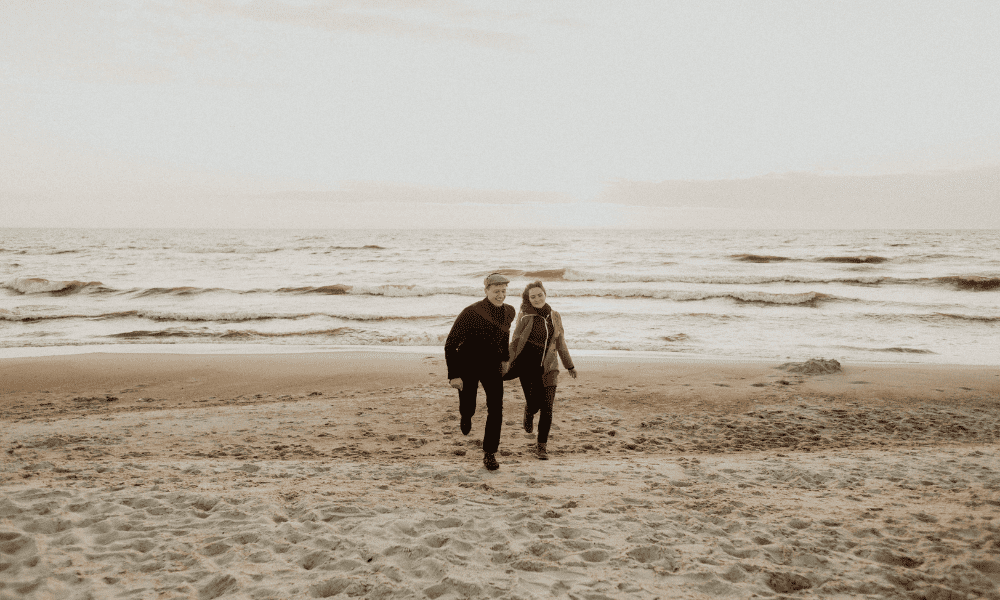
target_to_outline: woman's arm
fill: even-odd
[[[516,325],[509,344],[509,357],[512,361],[516,356],[517,348],[519,341],[528,321],[527,319],[522,319],[523,314],[519,312],[516,318]]]
[[[559,320],[560,335],[556,341],[557,345],[557,351],[564,366],[571,372],[571,376],[576,377],[575,368],[574,364],[569,352],[565,339],[565,332],[560,315],[556,311],[556,315]]]

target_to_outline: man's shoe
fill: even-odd
[[[535,450],[536,456],[539,460],[548,460],[549,458],[546,447],[546,443],[538,443]]]
[[[523,416],[523,427],[526,433],[533,433],[533,415],[529,413],[526,406]]]
[[[468,435],[471,430],[471,417],[467,417],[463,416],[460,423],[461,431],[464,435]]]
[[[496,459],[494,453],[486,452],[484,455],[483,461],[485,468],[491,471],[497,470],[499,468],[499,464]]]

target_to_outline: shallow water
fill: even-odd
[[[512,278],[508,302],[517,307],[524,284],[537,278],[547,282],[550,304],[563,314],[570,349],[661,352],[687,356],[862,360],[980,364],[1000,364],[1000,231],[628,231],[594,230],[452,231],[332,231],[0,229],[0,349],[51,351],[68,347],[167,344],[180,351],[199,346],[326,348],[344,346],[424,347],[442,345],[454,317],[465,306],[482,297],[482,277],[497,269]]]

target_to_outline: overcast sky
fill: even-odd
[[[1000,1],[610,1],[314,0],[74,0],[70,2],[0,1],[0,206],[11,226],[454,227],[566,226],[677,227],[1000,227]]]

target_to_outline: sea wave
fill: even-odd
[[[379,337],[378,342],[382,344],[405,346],[436,346],[443,345],[447,338],[447,333],[438,334],[428,333],[420,333],[416,334],[405,334]]]
[[[241,311],[195,312],[189,313],[174,311],[148,310],[141,309],[91,314],[72,313],[68,314],[23,314],[0,309],[0,321],[28,323],[71,319],[108,320],[135,318],[159,322],[178,322],[234,323],[277,320],[298,320],[318,317],[360,322],[409,321],[420,321],[453,318],[454,315],[381,315],[350,313],[330,313],[318,312],[296,313],[276,313],[265,311]]]
[[[836,263],[859,264],[877,264],[887,262],[891,259],[885,257],[872,255],[862,255],[858,256],[831,256],[821,257],[813,259],[814,262]],[[730,258],[741,262],[756,263],[767,263],[797,261],[804,260],[784,256],[748,254],[740,254],[730,255]]]
[[[930,350],[923,349],[919,349],[903,347],[891,347],[889,348],[882,348],[874,349],[874,351],[879,352],[901,353],[912,354],[937,354]]]
[[[346,327],[332,329],[285,332],[263,332],[252,330],[230,330],[217,332],[200,330],[191,330],[180,328],[174,328],[162,330],[137,330],[107,335],[106,337],[117,339],[148,339],[181,338],[219,339],[223,340],[308,337],[325,336],[339,336],[351,333],[353,329]]]
[[[820,301],[833,299],[834,296],[817,292],[791,293],[785,294],[748,291],[746,292],[730,292],[724,296],[743,302],[785,305],[803,305],[814,304]]]
[[[743,301],[794,304],[817,300],[842,299],[833,295],[815,291],[791,293],[778,293],[770,291],[701,289],[697,290],[670,290],[654,284],[688,284],[696,286],[761,286],[777,284],[838,285],[875,287],[900,285],[927,286],[949,285],[960,291],[987,291],[1000,289],[1000,277],[966,275],[916,278],[901,278],[885,276],[814,277],[790,274],[766,275],[706,275],[696,274],[654,275],[638,273],[609,273],[565,268],[540,271],[516,271],[532,279],[545,272],[568,286],[550,290],[552,296],[595,296],[628,298],[637,297],[683,301],[727,297]],[[378,296],[403,298],[448,295],[481,297],[481,287],[476,285],[428,286],[416,284],[356,284],[338,283],[314,286],[294,286],[266,289],[235,289],[187,286],[121,289],[105,286],[101,281],[53,280],[23,277],[9,280],[0,286],[18,294],[44,294],[52,296],[64,296],[78,293],[126,295],[136,298],[159,297],[187,297],[205,294],[259,295],[274,294]],[[606,284],[593,287],[579,287],[571,284]]]
[[[581,270],[569,268],[529,271],[504,269],[497,272],[510,277],[520,277],[541,279],[548,281],[615,283],[679,283],[702,284],[755,285],[778,283],[873,285],[902,282],[902,280],[885,276],[859,276],[828,278],[803,276],[791,274],[779,275],[699,275],[672,274],[660,275],[644,273],[613,273]]]
[[[870,255],[864,255],[860,256],[835,256],[823,257],[815,259],[816,262],[833,263],[858,264],[878,264],[887,262],[891,259],[885,257]]]
[[[990,316],[968,315],[949,313],[935,312],[934,315],[941,318],[975,322],[994,323],[1000,323],[1000,316]]]
[[[104,287],[100,282],[48,282],[42,279],[40,284],[22,284],[21,288],[41,291],[58,290],[68,290],[54,293],[71,293],[85,286],[96,286],[100,292],[133,293],[137,298],[156,296],[187,296],[208,293],[260,294],[275,293],[349,295],[397,297],[420,297],[442,295],[479,296],[481,292],[476,287],[460,286],[427,287],[407,284],[357,285],[336,284],[324,286],[311,286],[265,290],[229,290],[221,288],[177,287],[160,287],[122,291]],[[737,301],[779,304],[802,304],[838,298],[832,295],[813,291],[797,293],[779,293],[745,290],[713,291],[694,291],[655,289],[634,287],[628,288],[570,288],[553,291],[553,296],[586,297],[648,298],[681,301],[694,301],[728,297]]]
[[[686,334],[682,333],[672,335],[662,336],[663,340],[671,343],[682,342],[690,341],[691,337]]]
[[[184,296],[189,295],[193,295],[215,291],[222,291],[218,288],[203,288],[187,286],[181,286],[179,287],[160,287],[148,288],[137,292],[135,297],[142,297],[162,295]]]
[[[35,277],[17,277],[4,282],[1,287],[24,295],[37,294],[47,294],[55,296],[60,296],[73,294],[86,291],[102,291],[106,289],[102,283],[98,281],[87,282],[75,280],[51,280]]]
[[[893,259],[893,262],[898,263],[920,263],[933,260],[952,259],[960,259],[967,260],[971,257],[956,254],[934,253],[928,254],[919,254],[902,256]]]
[[[759,285],[777,283],[837,284],[872,286],[900,282],[898,279],[882,276],[863,276],[828,278],[791,275],[658,275],[641,274],[585,272],[568,270],[565,277],[566,281],[609,283],[678,283],[724,285]]]
[[[87,318],[87,315],[73,314],[43,315],[14,313],[0,308],[0,321],[27,323],[55,320],[60,320],[80,318]]]
[[[312,337],[314,343],[331,343],[330,338],[336,338],[335,343],[348,344],[403,346],[437,346],[443,344],[448,333],[419,332],[393,335],[387,335],[346,327],[339,328],[281,332],[264,332],[256,330],[235,330],[215,331],[174,328],[159,330],[136,330],[108,335],[104,337],[115,340],[139,342],[153,340],[160,342],[176,339],[190,340],[195,339],[209,341],[213,340],[221,342],[243,342],[259,340],[267,340],[271,342],[290,341],[307,342]]]
[[[577,297],[645,298],[671,300],[681,302],[688,302],[718,299],[731,299],[739,302],[781,305],[814,305],[820,301],[841,300],[842,298],[832,295],[813,291],[798,293],[777,293],[754,291],[723,291],[717,292],[638,289],[622,289],[594,290],[561,290],[558,296]]]
[[[287,287],[276,290],[281,293],[315,294],[338,295],[348,294],[353,286],[338,284],[331,284],[333,285],[321,286]]]
[[[247,247],[223,247],[212,246],[208,247],[197,247],[181,248],[177,249],[178,252],[188,254],[267,254],[284,251],[287,248],[273,247],[263,247],[259,248]]]
[[[935,280],[942,283],[952,284],[956,289],[972,291],[988,291],[1000,289],[1000,277],[996,277],[965,275],[957,276],[937,277]]]
[[[851,350],[856,350],[868,352],[880,352],[900,354],[936,354],[938,353],[931,350],[925,349],[902,347],[875,348],[849,345],[841,345],[836,347]]]
[[[767,255],[745,254],[736,254],[729,257],[741,262],[758,263],[764,263],[781,262],[797,260],[789,257]]]
[[[567,273],[571,270],[566,268],[554,268],[552,269],[531,270],[511,269],[500,269],[494,272],[510,277],[520,277],[545,281],[567,281]],[[476,277],[485,276],[485,274],[476,273],[469,276]]]

